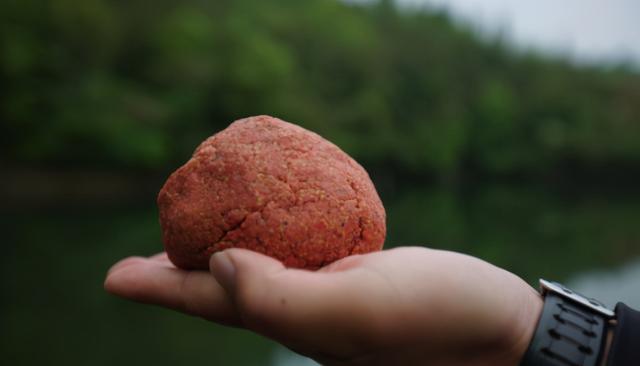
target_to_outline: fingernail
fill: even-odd
[[[110,267],[107,272],[107,276],[111,274],[117,270],[121,269],[133,264],[139,263],[145,259],[141,257],[129,257],[119,261]]]
[[[235,277],[236,271],[235,267],[228,254],[224,252],[218,252],[212,255],[210,263],[210,269],[213,275],[223,288],[229,292],[235,287]]]

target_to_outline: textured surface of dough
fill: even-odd
[[[269,116],[257,116],[236,121],[226,129],[209,138],[198,147],[189,161],[171,175],[159,193],[158,202],[164,245],[171,261],[178,267],[188,269],[207,269],[209,257],[214,252],[234,247],[251,249],[281,260],[286,266],[315,269],[352,254],[372,252],[382,248],[386,232],[384,208],[366,171],[343,151],[318,135],[300,127]]]

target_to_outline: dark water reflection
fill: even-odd
[[[3,212],[1,225],[4,247],[2,258],[2,343],[4,359],[15,365],[50,364],[132,365],[137,364],[173,365],[180,364],[265,365],[272,361],[276,344],[244,331],[225,328],[158,308],[136,305],[109,296],[101,289],[105,271],[116,259],[133,254],[149,255],[162,249],[155,207],[77,208],[71,210],[49,209],[38,212]],[[466,195],[444,190],[407,190],[385,198],[389,228],[388,245],[425,245],[470,253],[513,271],[531,282],[540,276],[562,280],[578,279],[580,273],[596,271],[595,279],[601,278],[598,271],[612,271],[640,257],[640,197],[554,194],[533,189],[498,187],[493,186]]]
[[[514,272],[532,283],[539,277],[562,279],[579,272],[595,268],[611,268],[640,255],[640,196],[580,194],[568,192],[552,193],[530,188],[513,188],[501,186],[491,186],[466,195],[441,190],[425,192],[417,190],[404,193],[387,205],[389,216],[389,242],[396,244],[425,244],[432,247],[461,251],[472,254]]]

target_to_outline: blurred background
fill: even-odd
[[[271,342],[248,332],[219,326],[161,309],[133,304],[107,295],[101,285],[109,265],[127,255],[149,255],[162,250],[155,198],[166,177],[187,160],[198,143],[236,119],[257,114],[271,114],[320,133],[357,159],[369,172],[385,204],[388,217],[387,248],[402,245],[423,245],[469,253],[508,269],[534,284],[539,276],[562,280],[612,305],[620,299],[640,308],[640,87],[640,4],[634,0],[538,2],[481,1],[177,0],[5,0],[0,3],[0,228],[5,252],[0,256],[2,356],[11,365],[135,365],[139,364],[300,365],[308,363]]]

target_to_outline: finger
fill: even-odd
[[[158,305],[227,325],[239,325],[239,319],[226,292],[209,272],[199,271],[187,271],[168,266],[155,260],[140,258],[130,258],[118,264],[108,273],[104,286],[107,291],[118,296],[139,302]]]
[[[131,257],[125,258],[117,262],[108,270],[107,275],[107,276],[112,273],[128,266],[137,264],[145,260],[146,260],[146,258],[138,256],[133,256]]]
[[[140,256],[135,256],[129,257],[119,261],[115,264],[108,270],[108,274],[133,264],[137,264],[146,260],[153,260],[159,263],[163,263],[171,267],[175,267],[168,258],[167,254],[165,252],[161,252],[154,255],[148,258]]]
[[[287,269],[277,260],[251,251],[239,249],[231,249],[212,256],[210,263],[211,272],[232,297],[244,324],[249,328],[279,341],[299,350],[331,341],[337,354],[347,355],[363,346],[361,342],[366,340],[367,330],[375,316],[367,302],[367,296],[362,296],[362,286],[367,287],[366,276],[363,278],[353,271],[317,272],[295,269]]]
[[[170,263],[170,261],[168,257],[166,252],[161,252],[149,257],[149,259],[161,262],[168,263],[166,262]]]

